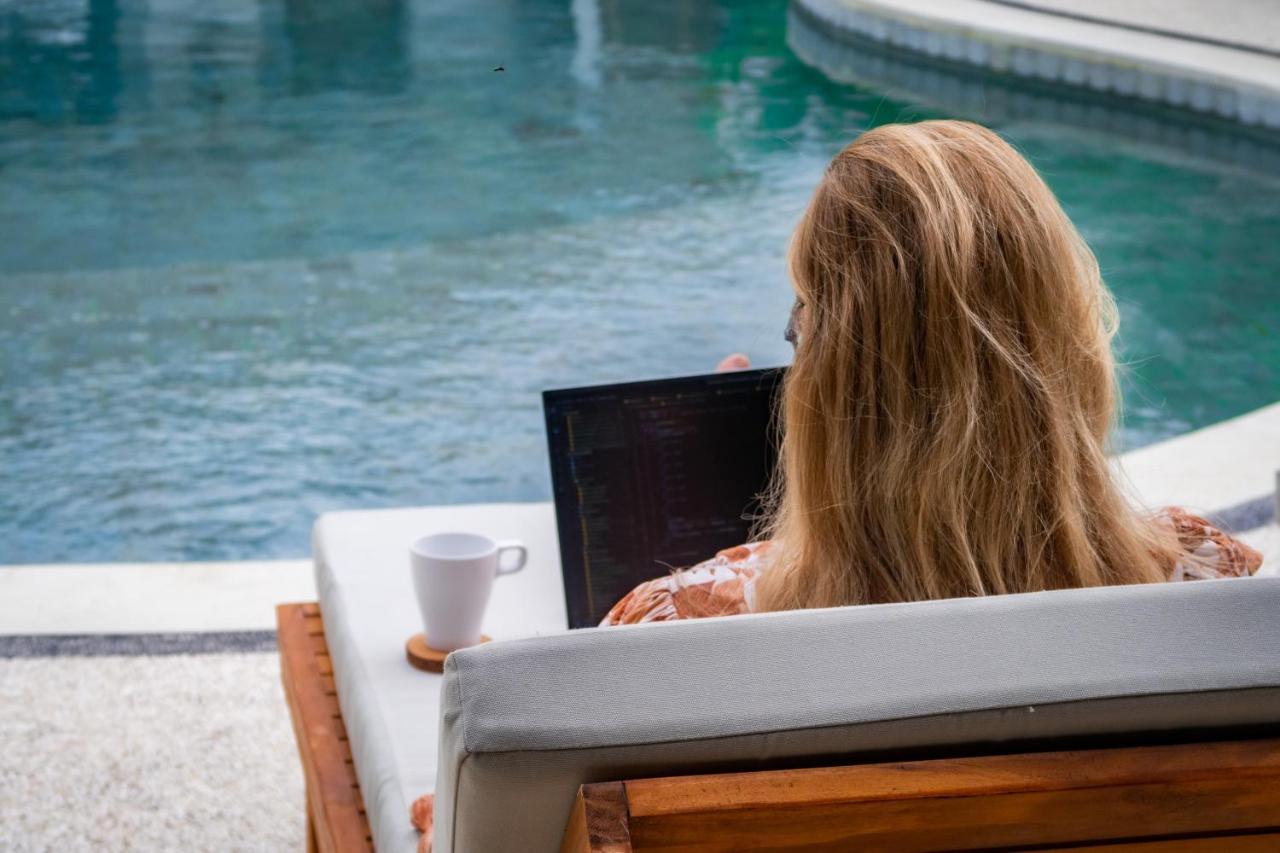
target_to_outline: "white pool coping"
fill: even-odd
[[[310,559],[264,561],[108,564],[68,564],[0,566],[0,635],[42,635],[222,632],[274,630],[276,603],[317,600]]]
[[[0,635],[34,636],[268,631],[275,627],[274,607],[277,603],[317,599],[309,558],[292,560],[233,562],[0,566]],[[1274,495],[1276,471],[1280,469],[1280,402],[1248,414],[1127,454],[1116,461],[1137,500],[1149,507],[1177,505],[1208,513]],[[1241,537],[1266,553],[1265,573],[1274,574],[1280,567],[1280,530],[1273,521]]]
[[[1206,513],[1230,508],[1266,495],[1275,495],[1280,464],[1280,402],[1252,412],[1157,444],[1134,450],[1118,458],[1117,466],[1131,488],[1131,495],[1149,507],[1180,506]]]
[[[1048,10],[1038,11],[979,0],[796,0],[796,6],[834,36],[855,36],[943,60],[1009,74],[1155,102],[1269,128],[1280,128],[1280,57],[1057,15]]]

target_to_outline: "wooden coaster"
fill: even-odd
[[[405,649],[408,662],[414,667],[424,671],[435,673],[442,673],[445,659],[449,653],[435,649],[427,645],[424,633],[419,633],[412,636],[406,643]],[[481,635],[480,643],[488,642],[491,638],[486,635]]]

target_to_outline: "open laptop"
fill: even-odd
[[[561,560],[570,628],[595,626],[621,597],[641,582],[714,556],[717,551],[747,541],[776,460],[774,407],[784,368],[772,368],[543,392],[543,396]]]

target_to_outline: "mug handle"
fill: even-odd
[[[497,571],[498,576],[516,573],[523,569],[527,561],[528,552],[526,547],[517,540],[504,540],[497,543],[498,566]],[[503,556],[504,552],[518,552],[518,558],[514,565],[503,568]]]

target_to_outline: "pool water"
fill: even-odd
[[[863,128],[890,121],[958,114],[987,120],[1033,158],[1093,245],[1123,306],[1127,409],[1119,444],[1133,447],[1251,410],[1280,396],[1280,174],[1221,153],[1242,146],[1276,153],[1272,141],[1166,114],[1151,120],[1199,133],[1187,145],[1133,140],[1109,130],[1128,105],[1092,104],[1083,123],[973,108],[949,82],[929,95],[833,82],[791,52],[785,0],[311,0],[47,0],[0,4],[0,563],[267,558],[304,555],[315,514],[336,508],[545,498],[550,494],[538,392],[548,387],[698,372],[738,349],[765,365],[787,361],[782,334],[790,298],[782,261],[787,236],[827,158]]]

